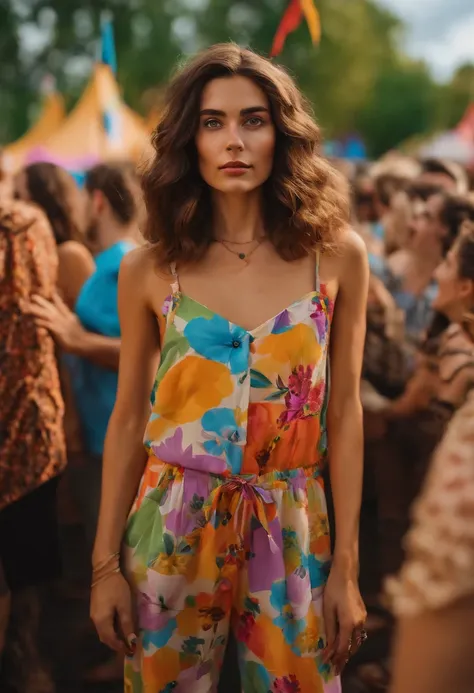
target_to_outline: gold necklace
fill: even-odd
[[[263,239],[258,239],[254,248],[252,248],[249,252],[245,253],[233,249],[228,246],[229,242],[221,239],[215,239],[219,243],[231,253],[233,254],[241,260],[246,262],[247,264],[252,254],[256,251],[263,241]],[[243,245],[243,243],[235,243],[239,244]]]

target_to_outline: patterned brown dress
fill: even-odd
[[[37,208],[12,200],[0,200],[0,475],[0,510],[23,497],[60,473],[66,464],[66,455],[63,428],[64,407],[61,392],[53,339],[44,329],[37,327],[33,318],[27,313],[30,300],[35,293],[50,300],[56,290],[57,254],[53,234],[44,216]]]

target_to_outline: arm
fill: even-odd
[[[101,503],[97,534],[93,555],[93,564],[97,571],[99,566],[108,563],[120,550],[127,517],[136,494],[146,461],[146,455],[142,441],[150,411],[149,397],[159,359],[159,342],[158,323],[148,298],[152,291],[147,291],[147,280],[154,279],[153,290],[156,294],[156,278],[146,260],[146,254],[140,249],[129,253],[123,261],[120,272],[118,297],[122,342],[116,403],[109,423],[104,449]],[[125,651],[132,652],[133,628],[130,588],[121,572],[106,573],[106,580],[99,581],[92,589],[91,616],[97,628],[101,641],[119,651],[124,651],[124,640],[129,644]]]
[[[58,274],[58,291],[65,302],[70,309],[74,309],[75,304],[81,289],[86,280],[95,272],[95,263],[91,253],[84,245],[75,241],[68,241],[58,246],[58,257],[59,261]]]
[[[143,262],[143,255],[138,251],[133,251],[123,260],[119,280],[119,310],[122,339],[117,396],[113,412],[110,419],[104,449],[103,472],[103,486],[100,515],[93,562],[99,561],[120,549],[125,523],[145,465],[146,455],[143,445],[143,436],[150,411],[149,399],[158,363],[159,351],[159,335],[157,319],[146,297]]]
[[[30,313],[35,316],[38,326],[43,327],[52,333],[57,344],[66,352],[80,356],[106,368],[117,370],[119,366],[119,360],[121,348],[121,339],[108,337],[85,330],[76,315],[68,307],[60,297],[56,294],[51,302],[40,296],[33,297],[30,309]],[[136,296],[135,287],[131,286],[132,296]]]
[[[474,679],[474,663],[472,655],[472,640],[470,635],[474,628],[474,594],[463,598],[442,609],[435,611],[428,611],[411,617],[405,616],[400,620],[395,639],[393,671],[393,678],[390,693],[444,693],[449,690],[458,693],[472,693],[472,683]]]
[[[348,238],[344,254],[340,259],[339,288],[335,309],[331,338],[331,392],[328,411],[329,461],[331,484],[335,508],[336,540],[332,567],[324,598],[324,610],[328,640],[329,656],[340,670],[344,665],[352,639],[354,652],[366,614],[358,589],[358,539],[363,470],[363,429],[362,408],[360,400],[360,385],[366,321],[366,309],[369,275],[368,264],[365,249],[360,239],[351,232]]]
[[[331,482],[336,516],[336,542],[333,563],[352,576],[358,573],[358,537],[363,468],[363,426],[360,388],[362,361],[365,333],[366,305],[368,285],[368,269],[365,250],[358,239],[353,234],[348,242],[348,249],[342,261],[340,285],[336,303],[331,336],[331,392],[328,411],[329,458]]]
[[[70,352],[87,359],[101,366],[115,370],[119,369],[122,339],[108,337],[81,329],[82,330],[78,330],[77,337],[71,345]]]
[[[431,463],[431,467],[422,492],[414,507],[413,525],[406,539],[407,557],[398,578],[388,580],[387,591],[400,622],[395,643],[394,674],[392,693],[443,693],[447,691],[471,693],[474,676],[474,664],[470,634],[474,626],[474,489],[474,395],[472,395],[453,417]]]

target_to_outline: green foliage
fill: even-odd
[[[40,102],[39,85],[44,74],[53,74],[70,107],[81,93],[98,52],[101,14],[105,10],[113,13],[118,59],[118,78],[126,101],[139,112],[147,113],[179,60],[200,48],[219,41],[233,40],[265,54],[269,52],[275,31],[287,4],[284,0],[0,0],[0,58],[2,66],[0,77],[0,141],[7,142],[19,136],[26,130],[32,111]],[[372,0],[316,0],[322,17],[323,34],[320,46],[316,50],[311,46],[307,27],[304,23],[289,39],[279,59],[295,77],[313,105],[326,137],[338,137],[357,130],[365,137],[371,154],[376,156],[406,139],[432,130],[449,128],[457,123],[474,93],[474,66],[467,65],[459,69],[449,84],[437,85],[424,64],[410,60],[400,52],[400,39],[404,29],[398,18]]]

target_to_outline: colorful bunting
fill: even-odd
[[[303,18],[306,20],[310,33],[313,44],[319,43],[321,35],[321,28],[320,17],[313,0],[290,0],[289,4],[285,12],[275,35],[270,55],[272,58],[278,55],[282,52],[287,36],[299,27]]]

